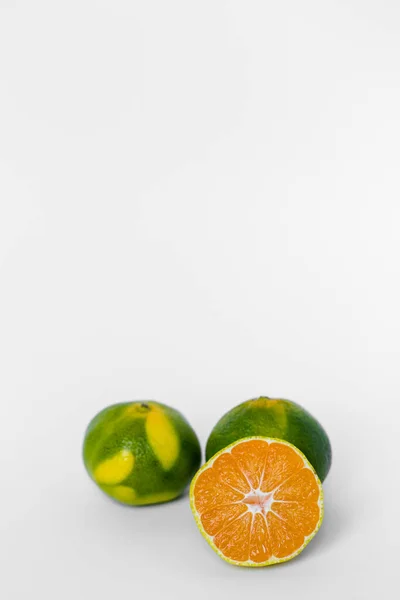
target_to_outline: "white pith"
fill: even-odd
[[[271,506],[273,501],[273,493],[265,493],[258,489],[252,489],[252,491],[245,495],[245,496],[241,502],[247,505],[248,511],[254,514],[261,513],[265,515],[271,510]]]

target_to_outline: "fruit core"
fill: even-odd
[[[265,493],[258,489],[256,489],[247,494],[242,501],[243,504],[247,505],[248,511],[254,514],[257,513],[262,513],[265,515],[271,510],[271,506],[274,500],[273,497],[273,492]]]

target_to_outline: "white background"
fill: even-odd
[[[399,435],[400,237],[400,4],[394,0],[168,1],[103,0],[27,1],[0,0],[0,367],[0,530],[0,596],[6,600],[37,598],[42,600],[132,598],[248,598],[367,599],[395,596],[399,553]],[[320,533],[299,558],[279,567],[249,571],[227,565],[212,552],[196,529],[186,498],[163,506],[129,509],[107,500],[88,479],[81,461],[82,434],[93,415],[107,404],[134,399],[157,399],[182,410],[204,442],[217,419],[236,403],[261,394],[294,399],[317,416],[331,436],[335,459],[325,487],[326,517]]]

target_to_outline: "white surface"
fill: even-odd
[[[5,599],[75,600],[121,598],[249,598],[366,599],[394,597],[399,548],[399,434],[400,220],[400,12],[399,3],[358,0],[264,2],[75,0],[67,2],[2,0],[0,7],[0,304],[0,461],[1,473],[0,516],[0,596]],[[326,483],[326,518],[320,533],[299,558],[281,567],[250,571],[228,566],[213,554],[196,529],[187,499],[157,507],[129,510],[107,500],[88,479],[81,462],[81,441],[87,422],[103,405],[131,399],[155,398],[181,409],[204,440],[218,418],[235,403],[262,394],[290,398],[304,404],[326,427],[334,448],[334,464]]]

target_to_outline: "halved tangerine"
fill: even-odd
[[[301,552],[318,531],[323,518],[323,493],[321,483],[315,471],[305,456],[293,445],[283,440],[261,437],[251,437],[239,440],[214,455],[198,472],[193,479],[190,490],[191,507],[199,529],[212,548],[225,560],[236,565],[254,567],[265,566],[290,560]]]

